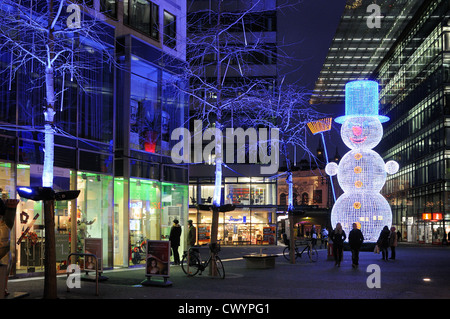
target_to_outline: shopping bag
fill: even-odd
[[[374,251],[374,253],[379,254],[380,252],[379,247],[380,246],[376,245]]]

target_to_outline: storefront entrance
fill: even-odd
[[[275,208],[236,208],[236,210],[224,213],[219,213],[218,241],[224,245],[276,245],[276,239]],[[202,245],[210,242],[210,237],[212,216],[212,212],[208,211],[201,211],[191,208],[189,211],[189,217],[197,228],[198,238],[197,244]]]
[[[446,237],[450,230],[447,222],[445,228],[445,233],[444,230],[444,225],[442,221],[419,221],[417,224],[418,243],[425,244],[442,245],[445,236]],[[445,239],[448,240],[448,238]]]

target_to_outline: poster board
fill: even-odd
[[[103,246],[101,238],[85,238],[85,253],[88,254],[92,254],[96,255],[98,262],[98,271],[101,272],[103,271],[103,265],[102,248]],[[95,271],[95,260],[94,258],[90,256],[86,256],[85,259],[85,265],[84,270],[87,271]]]
[[[146,277],[156,276],[165,277],[169,277],[170,267],[170,242],[168,241],[147,240],[146,265]]]
[[[208,226],[198,226],[198,238],[199,244],[209,243],[210,239],[210,227]]]
[[[68,256],[70,253],[70,245],[69,234],[55,234],[55,241],[56,261],[62,262],[60,261],[66,261]]]
[[[268,244],[271,245],[275,244],[275,231],[276,233],[275,227],[271,226],[272,227],[264,227],[263,230],[263,242]]]

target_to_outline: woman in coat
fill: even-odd
[[[391,227],[389,238],[389,246],[391,249],[391,256],[389,259],[395,260],[396,254],[395,249],[397,245],[397,236],[396,229],[395,227]]]
[[[335,261],[335,266],[341,267],[340,266],[340,264],[343,258],[343,244],[346,238],[346,236],[345,232],[342,228],[341,224],[337,223],[335,228],[332,232],[331,237],[333,244],[333,253]]]
[[[389,240],[389,236],[390,232],[388,226],[384,226],[383,230],[381,232],[377,241],[377,244],[379,248],[382,253],[382,260],[388,260],[388,254]]]

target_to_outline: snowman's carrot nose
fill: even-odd
[[[362,128],[359,126],[353,126],[352,129],[354,135],[356,136],[360,136],[362,133]]]

